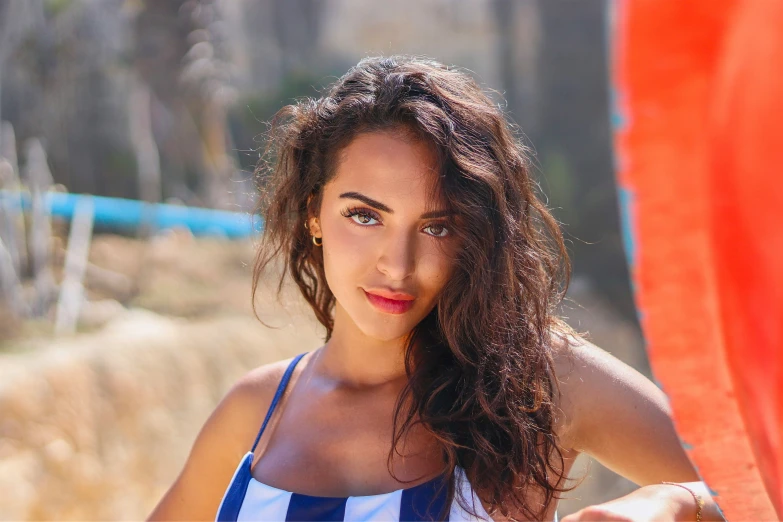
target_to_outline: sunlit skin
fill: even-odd
[[[442,200],[428,190],[437,178],[436,159],[427,145],[403,133],[387,131],[361,134],[342,149],[334,177],[323,189],[320,211],[308,219],[309,233],[322,240],[326,281],[336,298],[333,334],[326,344],[307,355],[295,370],[290,387],[256,449],[252,477],[270,486],[303,494],[338,497],[381,494],[418,484],[436,476],[441,467],[441,456],[429,433],[419,427],[410,431],[393,462],[394,477],[388,471],[387,458],[391,444],[393,407],[407,379],[402,361],[406,334],[432,310],[452,271],[459,246],[447,216],[421,216],[446,209]],[[694,520],[696,509],[692,496],[681,487],[659,484],[663,481],[681,482],[704,496],[703,520],[721,520],[717,509],[682,448],[674,428],[666,396],[647,378],[592,344],[580,341],[575,347],[559,347],[554,359],[562,396],[556,399],[554,430],[563,449],[566,475],[579,452],[588,454],[641,487],[625,497],[584,509],[562,520],[566,522],[581,520]],[[251,446],[289,359],[257,368],[236,382],[204,425],[196,440],[183,471],[150,515],[149,520],[212,520],[239,461]],[[403,314],[380,310],[369,301],[364,291],[384,289],[411,294],[415,299]],[[544,518],[551,521],[557,505],[552,503]],[[538,498],[528,495],[527,501],[534,506]]]

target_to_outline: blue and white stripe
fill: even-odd
[[[439,477],[413,487],[376,495],[341,497],[331,497],[313,496],[290,492],[264,484],[253,478],[250,471],[254,453],[248,452],[242,460],[236,470],[218,511],[217,521],[370,521],[378,520],[389,521],[437,521],[446,500],[446,489],[439,490],[443,479]],[[482,518],[476,518],[463,509],[455,498],[447,512],[446,521],[492,521],[466,479],[462,469],[458,467],[455,471],[456,487],[460,488],[466,499],[472,499],[474,511]]]
[[[436,521],[445,506],[447,491],[443,483],[445,477],[437,477],[420,485],[383,494],[363,496],[335,497],[312,496],[286,491],[263,483],[252,477],[251,469],[255,449],[290,379],[296,365],[305,354],[299,354],[289,365],[280,382],[252,448],[240,461],[224,495],[217,512],[216,521],[401,521]],[[451,504],[444,520],[452,522],[463,521],[487,521],[492,522],[466,477],[463,468],[457,467],[454,474],[456,496]],[[472,503],[472,507],[479,519],[463,509],[457,500],[460,496]]]

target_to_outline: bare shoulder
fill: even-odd
[[[258,401],[271,403],[272,398],[285,372],[294,358],[290,358],[260,366],[248,372],[235,382],[226,395],[224,399],[227,403],[227,407],[243,408],[257,408],[259,405]]]
[[[234,383],[217,407],[214,413],[221,415],[225,420],[224,427],[231,431],[233,442],[238,445],[240,454],[246,453],[252,444],[266,412],[271,404],[273,397],[284,374],[292,359],[287,359],[260,366],[248,372]]]
[[[561,437],[568,447],[581,451],[585,449],[584,438],[589,438],[593,430],[606,428],[601,423],[606,417],[639,407],[645,410],[654,409],[666,415],[670,413],[667,397],[656,385],[641,373],[600,347],[579,336],[569,335],[561,338],[557,344],[554,354],[555,370],[560,388],[559,406],[563,418],[561,422],[562,430]]]
[[[656,483],[662,480],[690,481],[699,479],[678,439],[667,395],[649,379],[633,368],[597,346],[583,339],[573,339],[560,347],[556,356],[555,368],[560,386],[561,440],[566,447],[590,455],[610,469],[639,485]]]
[[[147,520],[214,520],[218,506],[236,468],[242,458],[250,449],[280,381],[292,359],[288,359],[258,367],[245,374],[233,384],[210,415],[196,437],[187,460],[178,477]]]
[[[630,383],[639,383],[640,378],[647,382],[651,382],[639,372],[610,353],[582,337],[569,334],[558,338],[554,352],[555,368],[560,384],[580,386],[590,383],[592,377],[612,377]]]

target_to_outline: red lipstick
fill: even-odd
[[[382,312],[394,314],[402,314],[409,310],[412,306],[415,298],[409,294],[398,292],[394,292],[383,289],[374,289],[371,291],[364,290],[366,296],[370,303]]]

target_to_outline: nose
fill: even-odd
[[[415,235],[400,230],[398,233],[390,233],[382,243],[377,263],[378,270],[392,280],[401,281],[410,276],[415,270],[416,262],[415,258],[416,252]]]

